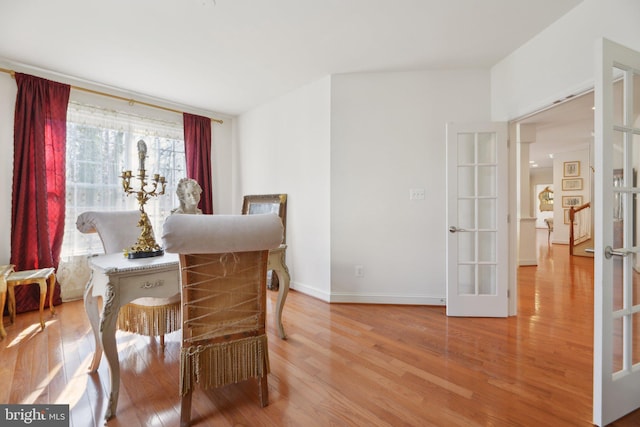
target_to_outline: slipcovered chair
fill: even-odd
[[[181,325],[180,292],[169,298],[140,298],[122,307],[119,313],[117,327],[121,330],[147,336],[160,336],[160,345],[164,348],[164,335],[179,330]],[[121,252],[135,244],[140,234],[140,230],[137,225],[140,218],[140,210],[130,211],[90,211],[80,214],[77,219],[76,226],[81,233],[98,233],[101,240],[106,254]]]
[[[171,215],[165,222],[163,228],[163,245],[167,252],[179,253],[180,259],[182,303],[183,307],[180,371],[181,427],[187,427],[190,423],[192,392],[197,383],[202,389],[216,388],[254,378],[258,379],[259,397],[262,408],[268,404],[267,375],[269,371],[268,345],[265,325],[266,309],[266,271],[269,250],[279,246],[283,237],[283,228],[280,218],[274,214],[245,216],[241,215]]]

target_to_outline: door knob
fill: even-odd
[[[612,256],[616,256],[625,257],[631,253],[631,251],[623,249],[614,249],[610,246],[606,246],[608,247],[605,247],[605,258],[609,260]]]
[[[462,232],[467,231],[461,228],[458,228],[455,226],[450,226],[449,228],[449,232],[451,233]]]

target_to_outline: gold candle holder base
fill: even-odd
[[[128,252],[127,251],[126,255],[128,259],[133,259],[148,258],[153,257],[160,256],[164,255],[164,250],[162,249],[157,249],[159,250],[150,251]]]
[[[141,217],[138,223],[138,227],[141,229],[141,233],[137,240],[136,244],[124,251],[127,259],[150,258],[148,257],[162,256],[164,253],[163,249],[157,244],[154,237],[151,223],[146,213],[141,209]]]

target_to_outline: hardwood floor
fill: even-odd
[[[288,340],[279,339],[272,320],[276,294],[270,291],[268,324],[271,371],[269,378],[269,406],[260,409],[255,381],[250,381],[212,391],[195,390],[193,397],[193,426],[591,426],[593,298],[593,258],[569,257],[567,246],[556,245],[548,249],[545,229],[537,239],[539,266],[519,269],[519,316],[503,319],[446,317],[444,307],[331,304],[291,291],[283,313]],[[86,373],[94,346],[81,300],[58,305],[56,317],[48,318],[46,330],[39,333],[37,312],[19,314],[0,347],[0,403],[70,403],[72,427],[101,426],[108,372],[104,359],[96,375]],[[120,332],[117,337],[121,367],[121,389],[117,415],[108,426],[177,426],[179,422],[178,372],[180,332],[167,335],[164,353],[156,340]],[[640,410],[613,424],[621,427],[640,425]]]

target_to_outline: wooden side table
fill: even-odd
[[[55,276],[55,269],[51,267],[42,269],[20,271],[10,273],[6,278],[6,283],[9,296],[9,301],[8,305],[10,318],[10,322],[14,324],[16,312],[16,305],[14,288],[17,286],[37,283],[40,288],[40,297],[39,306],[41,330],[45,329],[44,312],[44,307],[47,291],[47,282],[49,291],[49,305],[52,316],[55,312],[53,304],[53,296],[56,279]],[[0,295],[0,302],[2,302],[0,309],[4,310],[4,304],[6,291]]]
[[[0,340],[4,339],[7,334],[4,328],[3,322],[4,304],[5,306],[7,287],[7,283],[6,279],[9,274],[13,271],[15,265],[10,264],[6,265],[0,265],[0,328]]]

